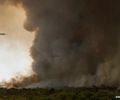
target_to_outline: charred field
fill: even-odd
[[[14,88],[10,89],[0,88],[0,100],[116,100],[115,97],[120,95],[120,90],[116,89],[118,88],[112,87],[98,87],[100,88],[96,87],[88,88],[84,87],[80,88],[66,88],[68,87],[61,89],[52,89],[54,88],[44,89],[39,88],[31,89],[25,89],[27,88],[20,89],[16,89]]]

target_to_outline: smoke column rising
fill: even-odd
[[[120,67],[119,69],[120,47],[119,35],[120,29],[119,31],[120,17],[120,6],[119,8],[120,1],[118,0],[60,0],[14,0],[14,3],[21,4],[26,11],[27,19],[24,26],[26,30],[32,31],[36,31],[36,35],[35,38],[34,43],[31,49],[31,55],[34,61],[32,66],[34,71],[38,76],[40,81],[40,85],[44,85],[53,87],[53,86],[87,86],[98,85],[117,86],[120,84],[119,79]]]

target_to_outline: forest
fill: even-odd
[[[16,89],[14,88],[10,89],[0,88],[0,100],[119,100],[115,97],[120,95],[120,90],[119,90],[115,88],[107,87],[103,87],[99,88],[95,87],[89,88],[84,87],[80,88],[69,88],[55,89],[51,88],[45,89],[38,88],[32,89],[25,89],[27,88],[20,89]]]

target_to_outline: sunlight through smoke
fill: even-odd
[[[4,36],[0,36],[0,82],[7,81],[8,81],[13,78],[17,76],[15,75],[20,75],[29,76],[32,72],[31,66],[32,60],[31,56],[30,58],[29,48],[31,47],[33,39],[34,39],[34,34],[31,33],[26,31],[23,26],[25,19],[26,19],[25,12],[23,9],[19,7],[19,8],[12,6],[5,5],[1,5],[0,8],[0,32],[4,32],[9,35]]]

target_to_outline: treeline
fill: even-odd
[[[72,88],[56,89],[42,89],[38,88],[34,89],[13,89],[15,88],[11,89],[7,89],[1,88],[0,91],[0,100],[115,100],[115,96],[116,96],[120,95],[120,91],[115,88],[105,87],[100,88],[94,87],[92,88]]]

